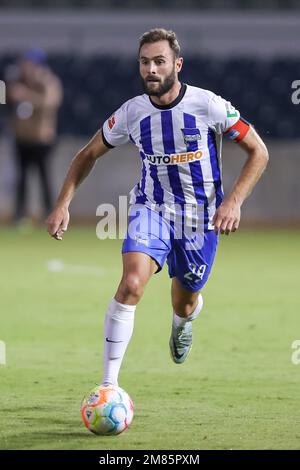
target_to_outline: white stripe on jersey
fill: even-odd
[[[146,174],[145,185],[145,194],[146,194],[149,201],[152,205],[154,202],[154,195],[153,197],[154,189],[154,183],[153,179],[150,174],[150,162],[145,159]]]

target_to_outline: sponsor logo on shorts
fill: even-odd
[[[158,165],[171,165],[184,163],[191,162],[202,159],[203,154],[201,150],[198,150],[194,152],[189,152],[176,154],[164,155],[151,155],[147,154],[145,155],[148,161],[153,164]]]
[[[136,244],[142,244],[146,246],[150,245],[149,244],[149,241],[147,239],[139,237],[140,236],[135,236],[135,240]]]

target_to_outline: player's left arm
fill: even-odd
[[[238,228],[240,222],[241,212],[241,207],[245,199],[249,196],[265,169],[267,165],[269,157],[267,147],[251,125],[242,140],[236,143],[248,154],[247,159],[238,178],[235,182],[231,191],[218,208],[213,218],[214,232],[229,235],[230,232],[235,232]]]

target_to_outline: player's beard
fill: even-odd
[[[171,73],[165,78],[163,82],[159,82],[160,84],[156,91],[149,89],[147,80],[146,79],[142,79],[143,87],[144,90],[147,95],[152,96],[160,97],[170,91],[170,90],[174,85],[176,80],[175,67],[175,65]]]

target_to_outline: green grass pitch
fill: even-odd
[[[292,342],[300,337],[299,303],[300,297],[299,279],[300,267],[299,232],[277,231],[240,231],[229,237],[222,237],[212,274],[203,292],[205,305],[201,315],[194,324],[194,342],[192,352],[184,365],[172,364],[168,349],[171,319],[170,284],[166,269],[151,280],[144,296],[137,309],[134,334],[121,369],[120,384],[131,396],[135,405],[135,415],[131,428],[121,435],[113,437],[99,437],[88,432],[81,422],[80,405],[83,395],[102,379],[102,338],[104,313],[120,279],[121,270],[120,241],[99,241],[93,228],[77,229],[71,227],[62,243],[54,241],[42,229],[23,234],[7,229],[0,230],[1,268],[0,274],[1,290],[0,306],[1,316],[0,340],[6,343],[7,364],[0,366],[0,449],[144,449],[300,449],[299,390],[300,366],[292,363]],[[54,259],[63,261],[65,270],[50,272],[46,263]]]

